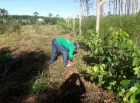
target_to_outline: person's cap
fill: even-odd
[[[80,44],[79,43],[75,43],[76,49],[80,48]]]

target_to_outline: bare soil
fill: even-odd
[[[58,57],[55,62],[51,65],[49,65],[49,61],[51,52],[51,40],[56,37],[64,37],[73,40],[74,36],[74,33],[62,34],[60,29],[56,26],[52,26],[48,25],[46,26],[37,27],[39,28],[39,30],[35,30],[32,26],[23,26],[21,30],[20,35],[14,34],[10,34],[11,38],[12,39],[6,39],[9,41],[5,42],[1,42],[0,45],[0,52],[5,51],[5,52],[9,52],[13,55],[20,55],[22,58],[22,64],[19,65],[13,69],[9,70],[5,75],[0,77],[0,103],[112,103],[112,101],[116,99],[115,95],[112,91],[108,91],[98,87],[94,82],[92,83],[82,75],[79,71],[77,67],[80,63],[81,64],[86,67],[89,65],[82,59],[84,55],[86,52],[81,49],[79,49],[75,55],[73,62],[68,61],[71,65],[71,66],[67,68],[63,67],[62,62],[62,58],[61,53]],[[16,89],[16,86],[23,86],[21,85],[26,84],[33,78],[31,77],[35,77],[37,78],[40,74],[40,72],[32,72],[37,68],[44,68],[44,71],[46,71],[47,75],[44,79],[49,78],[48,81],[43,88],[43,90],[33,95],[22,95],[25,93],[21,93],[20,90],[13,89],[11,90],[8,89],[10,85],[15,87]],[[28,91],[27,89],[25,86],[25,90]],[[14,38],[12,37],[15,36]],[[46,72],[41,72],[44,73]],[[46,74],[41,74],[44,75]],[[115,102],[118,103],[120,102]]]

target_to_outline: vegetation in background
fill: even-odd
[[[62,34],[63,33],[69,33],[70,30],[71,32],[72,28],[67,25],[64,21],[58,21],[57,24],[59,27],[63,28]]]
[[[115,27],[120,28],[127,32],[130,36],[130,37],[132,40],[136,40],[136,39],[138,35],[138,33],[140,29],[140,14],[138,14],[134,16],[133,15],[129,15],[128,17],[128,15],[120,16],[111,16],[111,15],[101,19],[100,28],[100,33],[101,35],[105,35],[108,34],[108,28],[111,27]]]
[[[113,27],[121,28],[122,29],[127,32],[132,40],[137,42],[137,39],[138,33],[140,29],[140,15],[139,13],[134,16],[135,15],[124,15],[120,16],[118,15],[114,16],[116,15],[109,15],[105,17],[102,17],[100,23],[100,35],[104,36],[108,35],[109,31],[108,33],[108,28]],[[82,35],[87,35],[87,31],[91,29],[95,31],[96,29],[96,18],[94,17],[85,17],[84,19],[83,17],[82,24]],[[79,31],[77,29],[79,28],[78,21],[77,19],[76,21],[75,28],[75,32]]]
[[[29,25],[37,25],[35,26],[40,25],[46,25],[44,24],[56,25],[58,21],[65,23],[65,22],[63,18],[55,17],[49,17],[35,16],[21,15],[22,16],[16,15],[6,15],[4,19],[3,19],[1,15],[0,17],[0,23],[1,21],[0,26],[0,34],[4,34],[4,33],[8,32],[9,34],[13,32],[19,32],[20,28],[20,26]],[[40,18],[42,21],[39,21]]]

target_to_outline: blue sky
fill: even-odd
[[[76,17],[78,14],[79,16],[79,2],[76,2],[74,3],[75,0],[4,0],[0,0],[0,6],[1,10],[3,8],[7,10],[10,16],[11,15],[33,15],[34,12],[38,12],[39,14],[39,16],[48,16],[49,13],[52,13],[54,17],[57,15],[61,16],[59,17],[63,17],[65,18],[69,16],[70,17]],[[95,1],[97,0],[93,0],[94,2],[93,6],[90,10],[90,15],[96,15],[96,3]],[[108,9],[108,5],[107,1],[109,0],[106,0],[105,5],[106,3],[105,8],[105,12],[107,15]],[[72,16],[73,14],[74,16]],[[79,0],[76,0],[77,1]],[[139,2],[140,4],[140,1]]]
[[[75,0],[0,0],[0,8],[3,9],[3,8],[7,10],[10,16],[11,15],[33,15],[34,12],[38,12],[39,14],[39,16],[48,16],[49,13],[52,13],[53,15],[54,16],[59,15],[61,17],[67,17],[77,12],[78,14],[79,7],[79,3],[74,3]]]

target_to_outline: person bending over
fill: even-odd
[[[55,55],[59,52],[58,51],[62,54],[63,60],[63,64],[65,67],[69,67],[71,65],[69,64],[68,63],[68,58],[71,62],[73,59],[73,54],[74,50],[80,47],[81,46],[77,43],[74,43],[65,38],[54,38],[52,41],[52,53],[50,59],[50,64],[53,64],[55,59]]]

